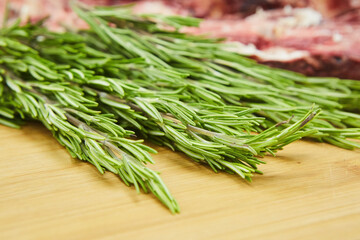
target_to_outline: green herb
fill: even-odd
[[[349,149],[360,147],[358,143],[349,139],[360,139],[360,128],[357,102],[360,95],[360,85],[357,81],[326,78],[310,78],[291,72],[266,67],[228,50],[230,46],[217,40],[183,34],[178,31],[183,26],[194,26],[200,23],[198,19],[175,16],[145,15],[134,15],[128,6],[119,8],[105,7],[91,9],[78,4],[73,8],[92,28],[78,32],[53,33],[42,27],[40,23],[21,26],[17,24],[0,30],[0,123],[16,128],[22,120],[33,119],[41,121],[68,150],[72,156],[92,163],[102,173],[107,170],[117,174],[128,185],[134,185],[137,190],[151,191],[173,212],[179,211],[178,205],[157,174],[143,165],[152,161],[150,154],[156,151],[131,138],[136,135],[144,137],[156,143],[184,153],[194,160],[209,165],[215,172],[221,170],[235,174],[250,181],[253,173],[262,173],[256,168],[262,161],[257,158],[269,153],[273,155],[284,146],[303,137],[310,137]]]
[[[64,66],[58,67],[53,63],[38,56],[35,51],[26,47],[17,42],[22,55],[17,58],[14,51],[12,57],[5,55],[1,56],[2,64],[0,65],[2,80],[2,90],[1,99],[5,106],[11,106],[13,110],[1,106],[1,114],[7,118],[14,118],[15,112],[23,118],[29,118],[39,120],[52,132],[54,136],[70,153],[73,157],[90,162],[102,173],[107,170],[116,174],[128,185],[134,185],[137,191],[151,192],[174,213],[179,211],[179,207],[157,173],[144,166],[145,162],[152,162],[149,152],[156,153],[156,151],[142,144],[140,140],[133,140],[129,139],[134,133],[121,127],[114,118],[112,114],[103,114],[94,108],[99,104],[89,97],[85,98],[85,92],[79,87],[64,81],[64,75],[60,73],[64,70]],[[85,77],[86,73],[73,69],[68,69],[75,74],[79,74],[73,78]],[[12,122],[1,119],[2,124],[12,126]],[[0,40],[11,43],[15,43],[11,40],[4,38]],[[3,45],[2,50],[6,51],[8,46]],[[61,71],[52,70],[60,67]],[[23,63],[23,68],[17,69]],[[12,61],[5,61],[8,57]]]
[[[139,67],[134,69],[145,74],[142,81],[137,81],[143,87],[173,90],[183,88],[182,94],[188,96],[194,102],[206,102],[221,106],[229,105],[261,109],[254,115],[265,117],[266,121],[261,124],[262,130],[294,115],[294,119],[299,119],[307,110],[313,102],[323,110],[319,118],[313,121],[306,129],[318,129],[320,133],[316,133],[310,137],[349,149],[358,148],[358,143],[348,139],[353,138],[359,138],[360,117],[359,113],[360,81],[342,80],[334,78],[318,78],[308,77],[289,71],[271,68],[257,63],[229,50],[232,46],[212,39],[190,36],[174,31],[164,30],[160,27],[166,23],[162,17],[126,14],[118,15],[112,13],[113,9],[106,9],[100,8],[101,14],[96,9],[92,11],[85,11],[80,8],[74,7],[80,16],[87,16],[85,20],[99,23],[99,31],[95,31],[96,35],[100,32],[110,40],[111,50],[108,46],[103,50],[115,53],[120,53],[134,57],[143,57],[145,62],[157,69],[156,75],[151,71]],[[173,75],[186,73],[186,77],[169,77],[165,75],[169,70]],[[109,23],[116,24],[117,28],[109,27]],[[165,68],[165,74],[157,72]],[[325,129],[337,129],[336,133]],[[84,36],[93,35],[87,31]],[[347,134],[351,131],[352,135]]]

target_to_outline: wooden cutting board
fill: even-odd
[[[160,153],[154,156],[156,163],[152,168],[162,172],[162,177],[180,204],[182,213],[173,215],[151,195],[137,194],[133,188],[126,187],[117,177],[110,173],[101,176],[91,164],[72,159],[63,147],[58,144],[46,129],[37,124],[30,124],[21,130],[0,127],[0,239],[135,239],[154,239],[158,240],[189,239],[360,239],[360,151],[348,151],[325,144],[302,141],[292,144],[279,153],[277,158],[265,157],[267,164],[260,167],[266,174],[256,176],[250,184],[233,175],[222,173],[215,174],[208,168],[193,162],[181,154],[172,152],[164,148],[157,148]]]

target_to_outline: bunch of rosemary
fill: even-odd
[[[359,98],[360,84],[354,81],[331,79],[309,78],[282,70],[267,68],[226,49],[230,47],[216,40],[182,34],[176,30],[182,26],[194,26],[198,24],[198,19],[173,16],[133,15],[128,7],[114,8],[98,8],[90,10],[83,6],[74,6],[74,10],[88,23],[91,29],[78,32],[55,33],[41,27],[41,23],[22,26],[14,25],[0,30],[0,123],[16,128],[18,121],[29,118],[41,121],[69,151],[73,157],[88,161],[96,166],[101,173],[107,170],[119,175],[126,184],[134,184],[137,190],[151,191],[173,212],[178,212],[178,205],[157,174],[143,165],[147,162],[153,162],[150,155],[154,150],[133,139],[135,133],[159,144],[183,152],[196,161],[207,164],[215,171],[222,170],[236,174],[250,181],[253,173],[260,173],[256,165],[263,162],[256,157],[262,156],[267,152],[272,154],[286,145],[303,137],[318,138],[346,148],[360,147],[358,143],[347,139],[360,137],[358,116],[351,107]],[[321,96],[311,94],[319,91],[325,93]],[[324,109],[320,115],[319,105]],[[332,84],[324,88],[323,83]],[[255,136],[250,132],[259,132]]]
[[[114,60],[120,69],[126,67],[131,70],[130,65],[142,62],[138,59],[125,59],[120,55],[108,55],[112,60],[106,61],[94,59],[94,55],[106,55],[86,45],[76,37],[66,40],[71,35],[49,33],[38,27],[35,31],[42,31],[41,35],[36,34],[32,37],[26,36],[31,43],[33,38],[41,36],[41,41],[35,44],[42,54],[53,61],[61,67],[61,72],[67,83],[77,88],[81,87],[85,90],[88,100],[92,98],[100,105],[95,107],[103,112],[113,114],[139,130],[145,136],[150,136],[152,140],[180,150],[197,160],[205,161],[211,165],[214,169],[233,170],[243,177],[250,180],[251,173],[256,171],[256,164],[260,162],[253,156],[262,155],[267,151],[271,152],[290,142],[311,133],[308,132],[295,132],[302,127],[304,120],[313,118],[319,111],[309,112],[301,121],[282,132],[276,130],[255,136],[245,133],[244,130],[253,131],[253,125],[258,125],[261,119],[248,114],[258,109],[250,109],[239,107],[230,107],[231,111],[236,111],[236,114],[227,114],[228,107],[224,106],[220,109],[210,104],[204,104],[196,106],[186,102],[178,92],[172,91],[152,90],[137,85],[136,81],[121,78],[112,78],[96,75],[96,73],[109,67],[114,67]],[[217,126],[234,133],[238,137],[232,137],[223,132],[211,132],[210,130]],[[33,71],[28,72],[38,81],[43,81],[44,77]],[[232,161],[228,163],[227,159],[235,159],[240,157],[250,166]],[[84,69],[91,62],[98,62],[92,70]],[[152,68],[144,64],[143,69]],[[82,66],[77,63],[86,61]],[[74,73],[78,73],[78,78],[74,77]],[[57,45],[54,40],[62,43]],[[23,56],[19,61],[27,58]],[[35,64],[34,60],[29,64]]]
[[[138,192],[141,188],[146,192],[150,191],[174,213],[179,211],[178,205],[166,187],[157,173],[144,166],[144,163],[153,162],[149,153],[156,153],[156,151],[140,143],[143,141],[129,139],[135,133],[125,129],[118,125],[112,114],[103,114],[97,109],[98,103],[84,92],[82,88],[66,81],[64,73],[71,74],[75,81],[86,77],[86,72],[70,68],[64,65],[59,65],[40,57],[35,50],[10,38],[0,36],[0,87],[1,91],[0,100],[2,104],[0,114],[2,115],[1,123],[11,127],[17,126],[12,120],[16,115],[24,119],[33,119],[41,121],[53,134],[56,139],[70,152],[71,156],[91,163],[102,173],[107,170],[116,174],[128,185],[133,184]]]
[[[157,69],[166,69],[165,74],[170,72],[172,76],[165,78],[139,66],[134,66],[133,70],[144,72],[145,77],[138,82],[144,87],[150,87],[154,89],[170,90],[181,89],[183,95],[189,96],[189,101],[198,103],[205,102],[220,106],[226,105],[246,107],[260,109],[253,115],[265,117],[265,121],[261,123],[261,129],[265,129],[274,124],[292,116],[296,119],[300,119],[312,103],[322,108],[322,113],[320,117],[309,124],[307,129],[317,129],[318,133],[309,136],[320,141],[325,141],[343,148],[351,149],[360,147],[359,143],[350,139],[360,139],[360,117],[359,113],[360,82],[352,80],[342,80],[334,78],[318,78],[308,77],[289,71],[267,67],[231,51],[233,45],[219,42],[220,40],[182,34],[176,30],[181,26],[193,26],[199,23],[198,19],[144,14],[140,15],[133,15],[129,7],[116,8],[100,7],[90,10],[83,6],[75,6],[74,10],[91,26],[92,30],[81,33],[86,37],[88,43],[97,47],[103,51],[114,53],[121,53],[127,56],[143,58],[146,63]],[[184,74],[184,78],[174,78],[175,73]],[[173,26],[175,30],[163,29],[164,25]],[[109,27],[115,25],[117,28]]]

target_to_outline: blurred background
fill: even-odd
[[[118,0],[81,0],[84,4],[93,5],[114,5],[134,3],[134,13],[151,13],[176,14],[204,18],[199,28],[190,28],[181,30],[193,34],[205,34],[215,37],[225,38],[228,42],[234,42],[233,50],[251,57],[262,63],[269,65],[299,72],[311,76],[339,77],[353,79],[360,79],[360,14],[360,0],[223,0]],[[55,31],[60,31],[67,27],[83,28],[87,26],[71,11],[69,0],[60,0],[56,1],[48,0],[0,0],[1,22],[6,11],[10,22],[20,17],[22,22],[39,20],[47,17],[46,26]]]

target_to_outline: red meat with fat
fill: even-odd
[[[135,12],[158,12],[162,13],[191,15],[206,18],[198,29],[185,29],[188,33],[198,34],[206,33],[215,37],[224,37],[231,41],[241,42],[235,50],[251,56],[261,62],[273,66],[294,70],[308,75],[331,76],[346,78],[360,79],[360,28],[360,0],[345,0],[341,1],[335,0],[165,0],[159,1],[143,0],[136,3]],[[81,27],[86,26],[70,9],[68,0],[51,1],[47,0],[10,0],[11,16],[19,16],[24,20],[28,18],[35,21],[49,15],[47,26],[58,31],[64,25]],[[91,5],[110,5],[126,3],[135,1],[115,0],[80,0]],[[284,6],[301,7],[311,7],[318,10],[291,8]],[[5,1],[0,1],[0,11],[5,8]],[[264,11],[256,11],[260,7],[268,10]]]

